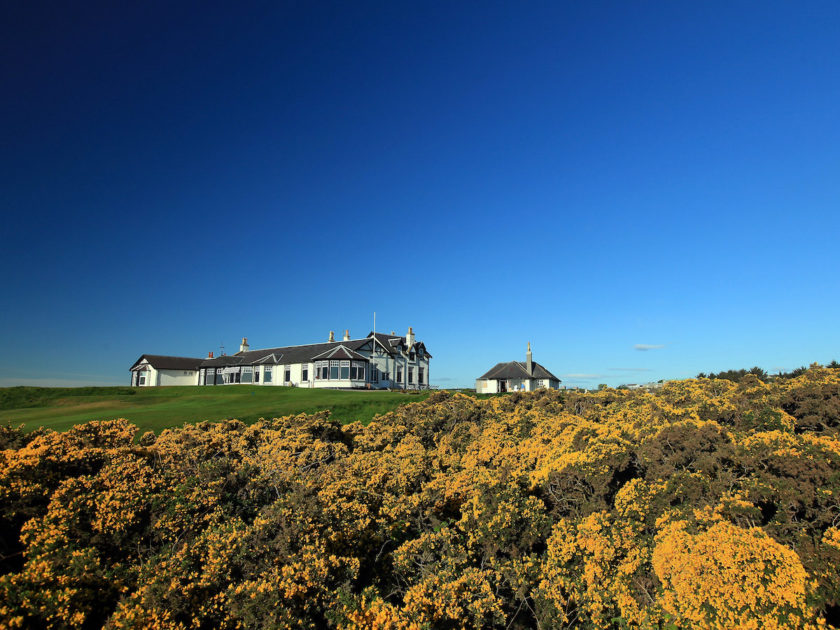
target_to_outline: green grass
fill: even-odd
[[[389,411],[404,403],[425,399],[430,392],[412,393],[377,391],[349,391],[237,385],[212,387],[165,387],[143,388],[115,387],[53,388],[20,387],[0,388],[0,424],[24,425],[25,430],[33,430],[40,426],[63,431],[74,425],[93,420],[104,420],[122,417],[137,425],[142,433],[149,430],[159,433],[162,429],[205,420],[213,421],[229,418],[252,422],[258,419],[329,410],[334,418],[346,423],[358,420],[366,424],[376,415]]]

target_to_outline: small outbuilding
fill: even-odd
[[[513,361],[504,363],[499,363],[482,376],[477,379],[475,388],[477,393],[499,393],[513,391],[532,391],[543,388],[558,389],[561,381],[543,366],[533,361],[529,342],[527,347],[526,362]]]

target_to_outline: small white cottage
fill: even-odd
[[[184,385],[198,385],[199,369],[203,359],[198,358],[179,357],[143,354],[130,369],[132,386],[161,386]]]
[[[558,389],[561,381],[544,367],[532,360],[532,353],[529,341],[527,348],[526,359],[524,363],[515,361],[499,363],[481,377],[476,380],[476,393],[499,393],[513,391],[532,391],[543,388]]]

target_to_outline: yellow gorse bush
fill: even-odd
[[[545,391],[484,398],[441,392],[378,418],[369,425],[340,425],[324,413],[261,420],[248,426],[236,420],[190,425],[136,438],[136,428],[125,420],[84,424],[65,432],[0,430],[0,627],[213,628],[338,628],[412,630],[443,628],[813,628],[837,625],[840,608],[840,373],[815,365],[796,379],[765,383],[750,375],[739,381],[695,379],[668,383],[657,393],[608,389],[594,393]]]

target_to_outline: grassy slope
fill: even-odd
[[[367,423],[377,414],[384,413],[404,403],[424,399],[429,393],[411,394],[375,391],[345,391],[239,385],[228,387],[167,387],[145,388],[111,387],[69,388],[42,388],[26,387],[0,388],[0,424],[24,425],[28,431],[42,426],[62,431],[77,423],[123,417],[138,425],[141,433],[148,430],[157,431],[189,422],[235,418],[248,422],[263,417],[276,417],[305,412],[309,413],[329,409],[334,417],[344,422],[359,420]]]

